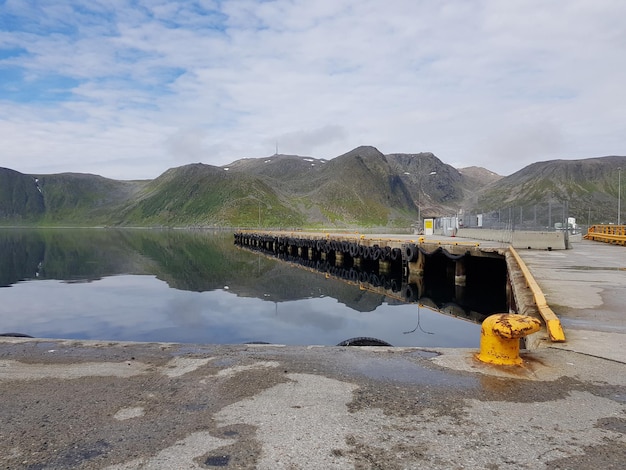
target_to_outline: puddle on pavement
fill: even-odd
[[[342,362],[353,372],[375,380],[399,382],[414,384],[420,383],[438,387],[473,388],[479,386],[479,380],[476,376],[462,375],[444,370],[433,369],[409,360],[400,358],[373,358],[369,356],[353,356],[349,358],[344,358]]]

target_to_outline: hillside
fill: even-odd
[[[496,212],[498,220],[502,209],[519,208],[518,214],[532,214],[536,221],[538,204],[567,203],[573,216],[581,220],[589,219],[592,210],[600,217],[615,212],[617,196],[617,167],[626,168],[626,157],[605,157],[576,160],[558,160],[535,163],[505,178],[485,169],[473,167],[456,169],[444,163],[431,153],[394,154],[384,155],[374,147],[362,146],[330,160],[288,155],[241,159],[221,167],[203,164],[192,164],[170,169],[152,181],[120,181],[87,174],[25,175],[9,169],[0,169],[0,225],[58,225],[264,227],[291,229],[304,227],[365,228],[387,227],[407,228],[416,223],[419,214],[423,217],[453,215],[462,208],[466,214]]]
[[[116,225],[174,225],[231,226],[249,225],[254,221],[263,220],[263,225],[276,226],[284,220],[292,220],[294,226],[300,226],[303,221],[300,215],[286,204],[271,186],[258,177],[244,173],[234,174],[222,168],[203,164],[195,164],[171,169],[146,185],[133,200],[128,201],[115,222]]]
[[[465,207],[476,207],[478,202],[478,198],[483,190],[503,178],[502,176],[484,168],[472,166],[474,167],[459,168],[458,170],[463,179],[462,189],[464,194],[463,199]]]
[[[320,225],[355,226],[408,226],[416,216],[416,207],[411,192],[384,155],[373,147],[363,146],[330,160],[284,155],[276,155],[262,159],[249,159],[239,160],[222,168],[232,174],[255,176],[273,190],[278,198],[298,213],[308,226]]]
[[[250,158],[238,160],[221,168],[232,173],[255,176],[264,180],[280,186],[283,192],[296,194],[302,192],[307,192],[312,190],[319,174],[328,160],[292,155],[275,155],[265,158]]]
[[[483,187],[496,182],[504,177],[484,168],[472,166],[472,167],[459,168],[458,171],[462,176],[467,184],[468,184],[475,189]]]
[[[394,169],[406,185],[413,197],[416,206],[420,206],[421,215],[426,217],[447,214],[454,211],[450,207],[460,203],[463,198],[463,177],[456,169],[444,163],[431,153],[405,154],[388,154],[388,159]]]
[[[519,207],[550,203],[567,203],[570,215],[580,220],[587,220],[590,210],[598,216],[605,214],[606,222],[613,221],[617,208],[618,186],[618,168],[626,168],[626,156],[609,156],[604,157],[574,160],[557,160],[534,163],[511,175],[500,179],[487,186],[478,198],[474,208],[486,211],[513,205]],[[598,223],[603,221],[598,219]]]
[[[402,180],[392,168],[385,156],[373,147],[360,147],[330,161],[322,167],[314,190],[307,193],[305,202],[315,201],[325,217],[332,223],[342,221],[357,225],[376,226],[405,225],[415,215],[415,207],[408,189]]]
[[[73,173],[64,173],[53,175],[36,175],[39,190],[43,196],[43,203],[45,211],[41,219],[41,223],[52,224],[80,224],[84,221],[101,224],[110,223],[111,215],[117,213],[120,206],[140,192],[149,183],[145,181],[121,181],[109,179],[96,175]]]
[[[361,147],[330,161],[294,156],[276,156],[264,159],[244,159],[223,167],[201,164],[193,164],[170,169],[152,181],[128,182],[110,180],[94,175],[69,174],[38,176],[44,200],[44,213],[39,215],[38,223],[99,224],[121,226],[261,226],[290,228],[319,225],[354,226],[408,226],[415,215],[415,207],[409,191],[381,153],[372,147]]]
[[[45,210],[43,196],[34,177],[22,174],[16,171],[4,168],[0,168],[0,220],[4,219],[8,219],[25,222],[37,220],[44,214]]]

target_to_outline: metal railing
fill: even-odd
[[[626,246],[626,225],[594,225],[589,228],[587,233],[584,237],[585,239]]]

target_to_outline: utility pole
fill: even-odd
[[[621,167],[618,167],[618,210],[617,225],[621,225]]]
[[[418,160],[418,169],[417,174],[418,186],[417,199],[418,219],[418,223],[417,227],[418,231],[424,228],[423,225],[421,213],[421,194],[423,190],[423,180],[424,176],[421,170],[421,160]],[[430,171],[427,176],[432,176],[437,175],[437,171]],[[412,175],[408,172],[404,172],[405,175]]]

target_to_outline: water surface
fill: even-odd
[[[406,304],[334,279],[234,246],[232,234],[228,232],[90,229],[86,230],[53,229],[43,230],[0,229],[0,333],[17,332],[37,337],[56,338],[228,344],[250,342],[262,342],[298,345],[318,344],[333,345],[354,337],[374,337],[396,346],[478,347],[480,325],[436,312],[418,304]]]

